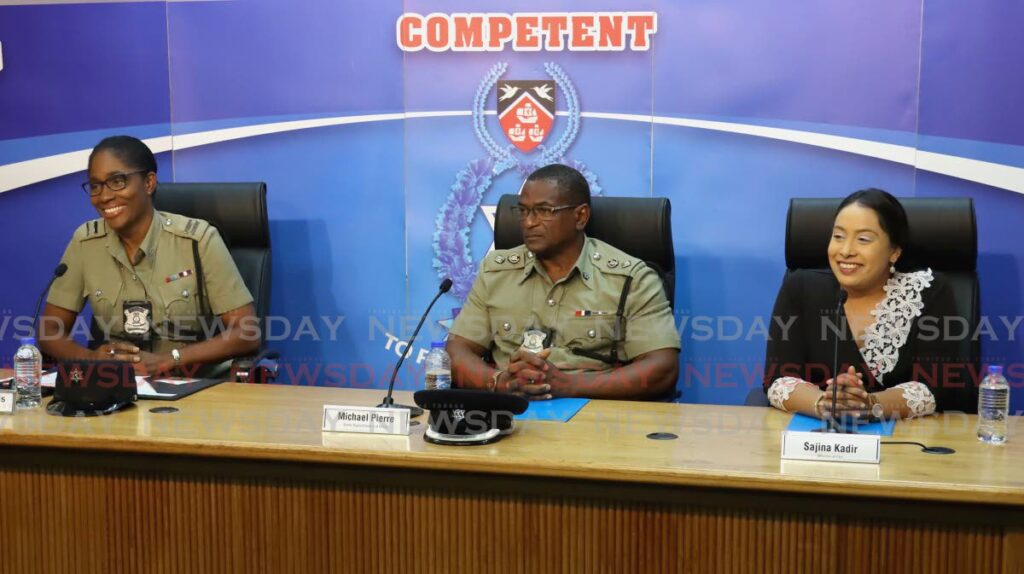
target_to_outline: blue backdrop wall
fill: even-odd
[[[95,215],[81,190],[87,150],[106,134],[129,133],[146,139],[158,154],[162,181],[266,180],[274,248],[271,344],[282,351],[285,382],[379,387],[386,383],[397,349],[443,276],[453,276],[457,287],[435,308],[398,386],[412,388],[422,369],[416,359],[431,339],[440,340],[490,243],[492,208],[501,194],[515,192],[530,167],[557,158],[584,168],[599,194],[672,198],[678,273],[676,314],[682,335],[682,401],[738,404],[759,379],[765,341],[759,323],[767,320],[784,270],[783,241],[785,209],[793,196],[841,196],[874,185],[906,197],[953,195],[974,197],[978,214],[983,311],[995,327],[981,339],[986,361],[1018,365],[1024,358],[1020,221],[1024,219],[1024,117],[1017,104],[1024,96],[1019,67],[1024,48],[1012,39],[1024,7],[995,0],[966,3],[932,0],[837,3],[678,0],[674,1],[396,1],[365,2],[251,0],[234,2],[83,3],[0,7],[0,240],[6,272],[0,286],[0,363],[8,363],[36,297],[76,225]],[[613,51],[403,51],[396,26],[403,13],[622,12],[656,13],[649,49]],[[557,117],[544,146],[526,154],[512,148],[498,126],[494,81],[555,79]],[[1014,408],[1024,408],[1024,392],[1015,393]]]

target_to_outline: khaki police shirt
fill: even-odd
[[[634,277],[625,303],[626,333],[618,352],[620,360],[631,360],[650,351],[666,348],[680,349],[680,340],[662,282],[657,273],[643,262],[597,239],[586,237],[583,249],[574,267],[565,278],[553,283],[533,254],[522,245],[512,249],[494,251],[485,257],[473,286],[450,332],[490,349],[498,368],[507,367],[511,355],[522,345],[524,331],[533,328],[554,331],[549,362],[567,372],[611,370],[612,365],[599,360],[573,354],[571,348],[577,348],[606,355],[610,353],[616,312],[626,277]]]
[[[205,293],[214,316],[245,306],[253,301],[218,231],[206,221],[155,210],[152,223],[133,262],[129,261],[127,254],[116,233],[108,229],[102,218],[90,221],[77,228],[61,259],[68,267],[66,273],[55,281],[49,292],[47,303],[79,313],[88,299],[97,324],[115,340],[125,340],[123,305],[125,301],[149,300],[152,304],[152,319],[157,333],[151,350],[163,353],[183,346],[203,330],[192,244],[197,239],[205,280]]]

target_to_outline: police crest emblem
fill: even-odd
[[[581,115],[579,97],[567,74],[556,63],[548,62],[543,66],[550,78],[545,80],[506,80],[502,78],[509,67],[506,63],[495,64],[482,79],[473,101],[473,131],[488,156],[469,162],[465,169],[458,172],[447,199],[438,211],[433,239],[435,256],[433,265],[439,277],[453,280],[451,295],[460,300],[467,296],[475,279],[477,266],[469,248],[470,227],[479,210],[493,215],[495,206],[482,205],[482,198],[498,177],[509,171],[523,178],[540,167],[560,162],[580,171],[589,183],[592,196],[602,195],[596,176],[583,162],[568,158],[567,154],[579,132]],[[484,111],[491,93],[496,93],[498,121],[504,136],[513,145],[502,145],[493,138],[485,116],[495,113]],[[566,109],[560,115],[556,114],[556,88]],[[556,115],[562,123],[558,138],[549,138],[555,126]]]
[[[499,84],[497,95],[497,114],[504,134],[519,150],[525,153],[531,151],[543,142],[550,132],[555,119],[555,82],[552,80],[542,81],[504,81]]]

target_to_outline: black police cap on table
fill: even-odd
[[[129,362],[106,360],[71,360],[58,363],[53,398],[45,409],[49,414],[61,416],[74,417],[106,415],[130,407],[137,398],[137,392],[134,366]]]
[[[529,404],[527,400],[518,396],[484,391],[457,389],[423,390],[414,393],[414,400],[417,405],[430,411],[428,425],[424,436],[425,440],[436,444],[455,445],[477,445],[493,443],[514,431],[515,426],[513,416],[525,412]]]

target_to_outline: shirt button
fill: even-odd
[[[547,305],[550,307],[552,307],[556,305],[556,301],[552,298],[547,300]]]
[[[511,325],[509,322],[505,322],[502,324],[502,328],[505,332],[509,332],[511,329]]]
[[[137,281],[138,279],[136,275],[133,275],[132,278],[133,281]]]
[[[587,336],[590,338],[595,338],[596,336],[596,330],[592,329],[591,329],[587,331]]]

